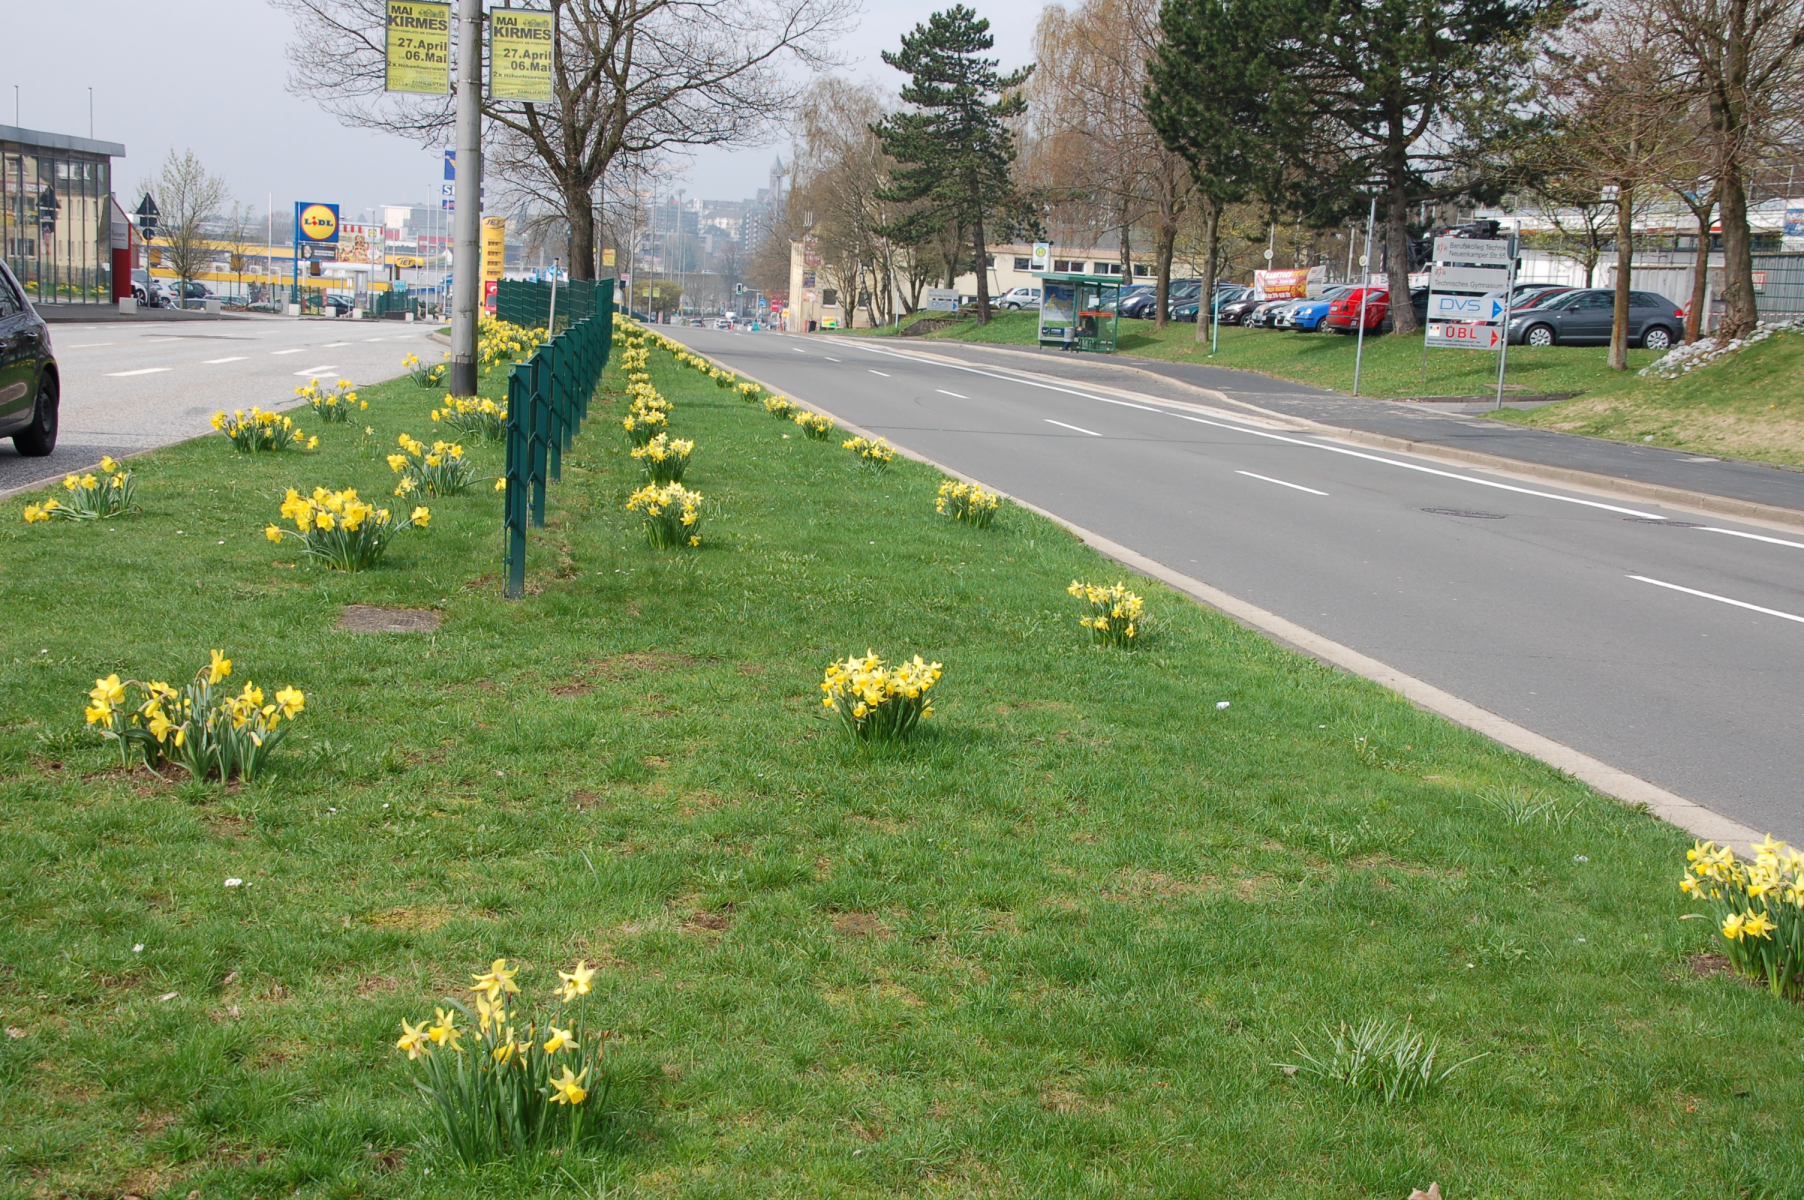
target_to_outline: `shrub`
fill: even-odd
[[[642,514],[644,528],[649,542],[654,548],[693,547],[701,545],[702,495],[673,482],[662,486],[648,485],[640,488],[628,499],[627,508]]]
[[[794,412],[792,419],[800,428],[805,437],[813,440],[824,441],[830,440],[837,429],[835,422],[823,414],[807,411]]]
[[[842,443],[842,448],[853,450],[857,465],[862,469],[878,472],[885,471],[895,456],[894,452],[885,439],[868,440],[860,436],[856,436]]]
[[[823,706],[839,718],[842,726],[856,741],[891,741],[907,736],[934,710],[928,694],[942,676],[941,663],[925,663],[919,655],[892,668],[869,649],[865,658],[853,657],[828,665],[822,684]]]
[[[303,543],[303,552],[335,569],[356,572],[379,563],[395,533],[410,528],[425,528],[430,518],[430,509],[416,506],[406,520],[395,519],[388,509],[375,507],[360,499],[354,489],[333,492],[317,486],[310,497],[301,497],[297,490],[290,488],[281,509],[281,516],[294,522],[296,530],[286,530],[272,523],[264,530],[270,541],[279,543],[284,537],[296,537]]]
[[[421,387],[437,387],[441,385],[448,369],[449,352],[443,355],[444,361],[431,365],[423,364],[417,355],[409,354],[402,361],[412,382]]]
[[[1125,588],[1121,583],[1104,588],[1074,580],[1068,589],[1068,594],[1085,599],[1091,607],[1091,612],[1079,619],[1079,624],[1092,631],[1096,642],[1122,647],[1132,644],[1139,634],[1144,614],[1144,603],[1141,597]]]
[[[396,496],[410,495],[416,490],[433,497],[453,495],[462,492],[472,483],[475,476],[475,465],[465,456],[462,445],[437,440],[430,447],[402,432],[397,440],[403,453],[387,455],[387,463],[402,477],[394,492]]]
[[[581,961],[572,972],[559,972],[558,1008],[540,1018],[525,1011],[521,991],[505,959],[496,959],[485,973],[473,976],[475,1013],[455,999],[436,1009],[434,1021],[402,1022],[396,1048],[405,1053],[419,1094],[432,1110],[445,1149],[465,1167],[561,1147],[574,1148],[597,1129],[611,1085],[603,1055],[608,1033],[589,1031],[586,1003],[594,971]]]
[[[293,447],[303,447],[309,450],[317,448],[319,441],[317,435],[306,439],[292,419],[284,415],[253,407],[248,414],[236,409],[230,416],[220,410],[211,420],[212,426],[223,433],[239,451],[252,453],[281,450]]]
[[[968,523],[980,529],[988,529],[996,517],[999,507],[999,496],[976,485],[947,479],[939,488],[936,500],[936,511],[955,520]]]
[[[1329,1044],[1320,1055],[1310,1053],[1300,1038],[1296,1040],[1300,1061],[1296,1064],[1279,1064],[1289,1071],[1308,1075],[1334,1083],[1357,1095],[1377,1094],[1385,1104],[1416,1100],[1464,1066],[1486,1055],[1471,1057],[1435,1074],[1439,1041],[1423,1039],[1406,1019],[1401,1028],[1386,1020],[1368,1019],[1355,1028],[1342,1023],[1337,1030],[1323,1030]]]
[[[1769,836],[1756,848],[1752,862],[1737,857],[1732,848],[1699,841],[1687,854],[1688,866],[1678,886],[1687,896],[1709,907],[1725,941],[1728,958],[1738,972],[1765,983],[1774,995],[1804,996],[1804,874],[1804,854]]]
[[[652,483],[661,485],[680,482],[688,464],[694,447],[693,440],[671,440],[665,433],[659,433],[644,445],[635,448],[630,452],[632,457],[640,461],[647,477]]]
[[[100,463],[104,480],[91,473],[66,475],[63,481],[64,495],[26,506],[23,515],[26,524],[47,521],[54,517],[77,520],[90,520],[125,515],[136,510],[134,474],[109,456],[104,456]]]
[[[341,379],[330,391],[322,391],[316,378],[304,387],[295,389],[297,395],[301,397],[324,422],[331,423],[347,423],[353,410],[367,410],[368,402],[359,400],[351,382]]]
[[[441,407],[431,411],[431,420],[461,437],[490,442],[500,442],[506,439],[508,414],[507,408],[490,399],[478,397],[460,398],[447,394]]]
[[[86,721],[119,745],[123,765],[129,767],[135,753],[153,770],[165,760],[182,767],[194,778],[253,779],[288,731],[282,722],[291,721],[305,708],[305,695],[294,687],[284,687],[267,703],[262,689],[248,682],[238,695],[214,691],[231,673],[232,662],[217,648],[187,686],[179,689],[161,681],[122,680],[115,674],[95,681],[86,710]]]

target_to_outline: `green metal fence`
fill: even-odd
[[[575,322],[510,371],[508,386],[504,529],[506,540],[506,596],[519,599],[524,593],[527,525],[543,526],[546,484],[560,478],[562,452],[571,444],[587,415],[590,400],[610,354],[613,333],[612,280],[603,280],[595,288],[601,306]]]
[[[496,298],[496,318],[529,328],[543,328],[551,317],[553,285],[548,283],[504,280],[498,283]],[[560,331],[597,313],[611,310],[614,280],[568,280],[555,285],[556,294],[555,319]]]

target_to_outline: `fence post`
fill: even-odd
[[[530,506],[530,518],[532,526],[543,527],[544,519],[547,461],[544,431],[549,418],[545,392],[546,363],[543,349],[530,360],[531,383],[527,416],[527,438],[529,450],[528,472],[532,483]]]
[[[512,600],[523,596],[526,538],[528,481],[527,476],[528,447],[524,423],[529,388],[525,379],[531,369],[529,364],[515,364],[509,374],[504,509],[505,560],[506,574],[505,595]]]

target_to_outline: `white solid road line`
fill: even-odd
[[[1717,527],[1706,527],[1700,529],[1704,532],[1713,532],[1796,548],[1804,549],[1804,543],[1746,532]]]
[[[245,356],[233,356],[209,360],[203,360],[203,365],[214,365],[228,363],[245,360]]]
[[[322,345],[320,348],[339,348],[353,344],[350,342],[336,342]]]
[[[1804,623],[1804,616],[1792,614],[1719,595],[1639,575],[1630,574],[1629,578],[1642,582],[1684,593],[1800,623]]]
[[[1064,428],[1088,435],[1097,437],[1104,436],[1099,433],[1087,429],[1048,418],[1045,422]]]
[[[116,344],[112,342],[104,342],[102,343],[93,343],[66,345],[61,348],[66,350],[73,349],[107,347]]]
[[[936,389],[936,393],[963,400],[967,400],[970,398],[960,394],[942,389]]]
[[[1320,496],[1328,496],[1326,492],[1243,470],[1237,470],[1237,474]]]
[[[110,377],[130,377],[170,371],[173,368],[165,367],[152,367],[133,370],[105,373]]]
[[[827,361],[837,363],[843,361],[831,356],[825,356]]]
[[[306,348],[298,348],[288,349],[272,352],[272,355],[278,356],[304,352]]]
[[[867,369],[870,373],[885,377],[891,377],[888,373],[872,369]]]
[[[312,376],[321,374],[335,370],[335,364],[327,364],[323,365],[304,369],[294,372],[295,376]]]

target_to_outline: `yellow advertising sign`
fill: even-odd
[[[502,279],[504,268],[506,221],[505,217],[485,217],[482,222],[481,237],[481,253],[482,279],[486,281]]]
[[[385,91],[442,95],[449,94],[450,4],[425,2],[421,0],[387,0],[385,39]]]
[[[490,70],[489,93],[491,99],[548,103],[554,94],[552,60],[555,18],[554,13],[503,8],[494,8],[488,14],[490,36]]]
[[[612,267],[616,265],[616,251],[612,248],[607,248],[602,251],[602,265],[605,267]]]

